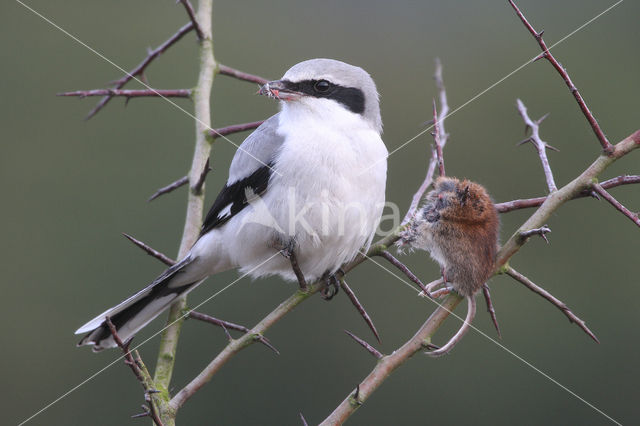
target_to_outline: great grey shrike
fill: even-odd
[[[369,247],[378,225],[384,204],[388,152],[381,138],[382,126],[377,89],[369,74],[361,68],[331,59],[313,59],[299,63],[288,70],[280,80],[267,83],[260,89],[260,93],[280,100],[280,112],[268,119],[241,144],[231,163],[227,182],[215,200],[204,221],[199,238],[185,257],[164,272],[147,287],[80,327],[75,334],[87,333],[78,345],[93,345],[94,351],[116,346],[106,322],[108,316],[123,341],[131,337],[166,309],[170,304],[196,287],[210,275],[234,268],[255,277],[278,275],[288,280],[296,280],[290,261],[277,253],[284,250],[294,255],[304,277],[314,280],[333,275],[344,264]]]

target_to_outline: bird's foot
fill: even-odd
[[[280,250],[280,254],[284,257],[289,260],[293,271],[298,281],[301,291],[307,291],[308,286],[305,278],[303,273],[300,268],[294,249],[295,249],[295,242],[293,239]]]
[[[327,301],[331,300],[334,296],[338,294],[340,286],[340,277],[344,276],[344,272],[342,270],[338,270],[338,271],[332,274],[326,274],[323,278],[325,285],[320,291],[321,297]]]

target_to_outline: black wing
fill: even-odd
[[[224,187],[218,195],[207,215],[204,221],[200,234],[200,237],[213,229],[223,224],[238,213],[248,205],[246,194],[246,189],[250,189],[255,195],[261,195],[266,191],[271,174],[271,164],[257,169],[249,176]]]

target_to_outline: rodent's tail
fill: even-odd
[[[106,322],[108,316],[115,327],[121,340],[126,341],[160,314],[176,299],[194,288],[202,282],[204,277],[198,274],[198,267],[194,263],[197,258],[193,258],[189,255],[183,260],[169,268],[148,286],[122,302],[99,315],[78,329],[75,334],[87,333],[77,345],[93,345],[93,352],[117,346]]]
[[[471,295],[466,297],[468,305],[467,315],[463,324],[455,335],[443,346],[438,349],[432,351],[424,352],[428,355],[432,357],[438,357],[446,354],[452,350],[455,345],[459,342],[469,329],[471,323],[475,316],[476,312],[476,306],[475,295]]]

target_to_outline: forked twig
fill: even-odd
[[[576,87],[573,83],[564,67],[558,62],[550,52],[542,36],[544,31],[537,32],[529,22],[521,11],[515,4],[513,0],[509,0],[509,2],[524,25],[536,40],[543,52],[538,58],[544,58],[548,60],[560,75],[574,97],[587,120],[592,128],[602,147],[605,153],[609,154],[613,152],[613,146],[608,140],[601,129],[595,118],[587,106],[583,98]]]
[[[554,150],[558,150],[552,147],[542,140],[539,134],[539,126],[546,116],[546,115],[537,120],[533,120],[528,116],[527,109],[523,102],[519,99],[517,99],[517,108],[526,125],[526,128],[531,129],[531,136],[520,143],[532,142],[539,155],[549,191],[549,192],[553,192],[557,190],[552,171],[547,156],[546,151],[547,147]]]
[[[252,331],[247,327],[230,322],[218,319],[209,315],[194,311],[189,311],[188,316],[190,318],[202,321],[214,325],[221,327],[227,334],[227,330],[230,329],[240,331],[244,333],[249,333]],[[275,348],[267,338],[260,334],[256,334],[255,339],[266,346],[277,354],[280,355],[279,351]]]

